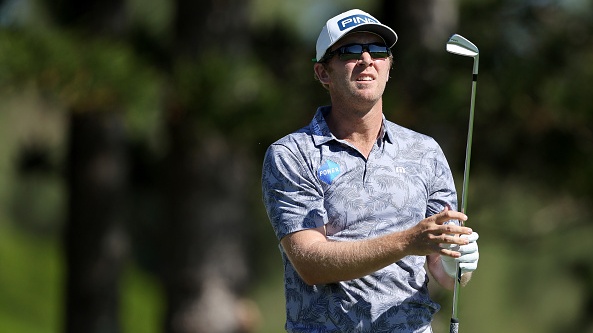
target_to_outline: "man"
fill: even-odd
[[[440,307],[428,295],[426,266],[436,281],[446,288],[453,289],[456,261],[460,263],[464,281],[468,280],[478,261],[477,235],[469,228],[448,222],[455,220],[465,221],[467,216],[453,210],[457,204],[456,193],[450,169],[441,149],[433,139],[387,121],[382,113],[382,97],[393,61],[390,48],[396,43],[398,37],[394,31],[363,11],[351,10],[329,19],[318,37],[314,70],[317,78],[330,94],[331,106],[320,107],[309,125],[281,139],[270,146],[264,159],[262,183],[264,201],[270,221],[279,240],[285,270],[286,328],[287,332],[431,332],[430,322]]]

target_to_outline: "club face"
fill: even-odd
[[[475,57],[479,54],[479,50],[475,45],[465,38],[457,34],[453,34],[455,35],[451,36],[446,45],[446,50],[451,53],[459,55],[471,57]]]

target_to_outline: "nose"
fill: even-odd
[[[367,65],[373,62],[373,59],[368,51],[364,50],[359,59],[359,64],[363,65]]]

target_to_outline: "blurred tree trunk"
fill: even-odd
[[[229,138],[224,135],[225,129],[212,126],[204,126],[201,122],[217,112],[216,105],[221,101],[213,101],[212,96],[197,89],[199,96],[192,96],[193,103],[180,102],[176,92],[170,93],[166,106],[166,119],[170,150],[165,162],[167,175],[164,190],[166,201],[167,219],[164,231],[164,270],[163,274],[167,300],[165,331],[171,333],[225,333],[250,331],[253,325],[250,321],[249,308],[240,296],[245,286],[248,274],[245,240],[248,220],[247,197],[246,191],[249,163],[237,150]],[[174,24],[174,43],[170,57],[172,61],[198,61],[192,68],[192,76],[197,77],[210,65],[198,63],[205,53],[213,53],[231,60],[228,54],[239,53],[249,40],[246,31],[248,1],[238,0],[223,1],[213,0],[177,0]],[[181,84],[175,78],[172,72],[174,84]]]
[[[400,38],[397,45],[403,44],[408,47],[413,44],[419,44],[427,48],[439,51],[443,49],[448,38],[457,25],[458,15],[458,0],[427,0],[405,1],[395,1],[383,0],[381,3],[381,21],[386,23],[394,29]]]
[[[394,49],[396,74],[405,84],[404,88],[412,104],[421,104],[430,93],[433,74],[425,64],[434,63],[434,57],[431,51],[445,52],[445,45],[448,39],[456,30],[458,18],[458,0],[428,0],[402,1],[382,0],[378,17],[380,21],[392,27],[398,35],[398,41]],[[399,66],[404,66],[408,69],[413,68],[407,71],[398,69]]]
[[[209,332],[213,333],[249,331],[250,319],[242,316],[250,310],[239,294],[244,289],[248,272],[246,263],[245,224],[248,213],[245,205],[246,179],[245,164],[222,137],[202,137],[199,142],[187,143],[187,136],[192,130],[188,123],[170,123],[169,131],[172,148],[167,160],[167,176],[166,189],[169,217],[165,229],[165,281],[167,297],[166,332],[183,333]]]
[[[77,0],[45,0],[52,15],[57,21],[62,26],[78,28],[94,36],[100,36],[119,37],[127,31],[127,26],[128,22],[126,14],[126,3],[122,0],[87,0],[83,1]]]
[[[66,306],[65,333],[88,333],[119,332],[118,280],[122,262],[127,250],[127,239],[122,229],[122,223],[126,190],[127,166],[126,141],[120,115],[113,113],[90,112],[86,109],[85,112],[71,112],[70,119],[67,180],[69,196],[68,213],[64,240],[67,271],[66,276]]]
[[[66,333],[111,333],[120,331],[118,283],[121,267],[127,252],[128,242],[123,226],[125,210],[124,204],[127,187],[128,162],[126,149],[127,145],[121,110],[105,110],[105,106],[91,104],[71,105],[69,116],[69,147],[67,159],[68,170],[67,179],[69,200],[64,242],[66,262],[66,291],[65,327]],[[55,20],[63,27],[74,28],[90,36],[119,38],[125,30],[125,2],[120,0],[59,0],[45,1]]]

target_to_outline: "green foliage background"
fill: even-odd
[[[215,45],[199,59],[187,59],[174,64],[174,83],[144,54],[124,41],[90,39],[78,32],[53,29],[49,17],[31,2],[32,9],[0,27],[0,332],[60,332],[62,320],[63,265],[60,240],[66,200],[61,177],[65,138],[65,105],[94,105],[98,108],[122,107],[133,142],[145,147],[152,159],[158,159],[166,148],[160,111],[163,87],[172,85],[183,103],[202,105],[208,111],[197,115],[202,133],[221,129],[259,163],[267,146],[279,137],[308,123],[317,105],[327,103],[328,96],[312,78],[311,57],[319,23],[336,10],[354,6],[373,12],[380,1],[281,1],[259,0],[252,2],[252,48],[241,54],[221,54]],[[591,199],[593,195],[593,99],[590,92],[593,79],[593,5],[584,0],[496,1],[460,1],[458,32],[480,47],[480,77],[478,84],[468,222],[480,235],[480,265],[470,285],[462,290],[460,308],[463,332],[593,332],[593,242]],[[471,61],[447,54],[444,50],[428,50],[419,45],[413,49],[395,50],[396,65],[384,98],[387,118],[434,137],[442,144],[459,183],[462,172],[469,101]],[[283,327],[282,266],[274,238],[259,198],[259,168],[253,167],[253,258],[254,278],[249,294],[261,309],[260,333],[279,332]],[[157,280],[138,258],[131,258],[121,282],[123,332],[160,332],[164,296]],[[134,23],[156,39],[167,38],[170,6],[166,0],[136,1],[129,1]],[[435,321],[434,332],[446,332],[450,311],[451,293],[434,288],[433,295],[443,306]],[[21,173],[22,151],[41,151],[46,166],[31,173]],[[422,100],[414,99],[412,82],[423,85]]]

